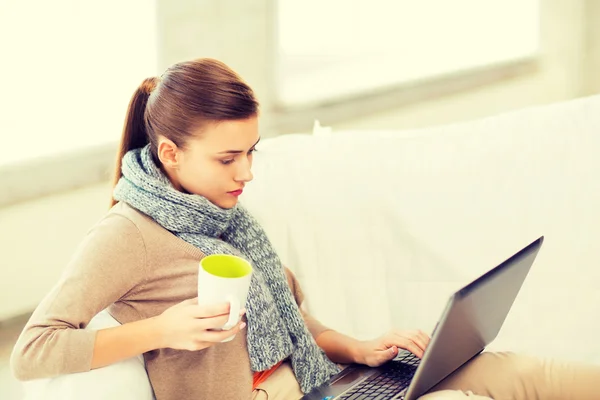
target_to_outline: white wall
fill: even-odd
[[[470,119],[537,104],[554,102],[571,98],[600,89],[599,80],[591,66],[599,66],[600,44],[598,40],[591,40],[588,35],[599,28],[584,24],[600,20],[600,7],[594,6],[594,0],[542,0],[542,37],[544,52],[536,71],[492,85],[441,98],[436,98],[369,116],[353,118],[356,113],[349,113],[343,121],[337,121],[332,126],[343,128],[398,128],[423,126]],[[109,192],[108,184],[100,184],[0,209],[0,321],[31,310],[55,281],[69,258],[71,253],[86,231],[106,211]],[[217,57],[230,64],[254,87],[263,105],[264,117],[268,119],[272,100],[269,87],[269,34],[266,22],[270,13],[268,0],[238,3],[231,0],[215,0],[200,2],[189,0],[174,2],[158,0],[161,35],[160,49],[161,59],[159,63],[163,68],[173,62],[193,57],[210,56]],[[198,18],[209,22],[198,24]],[[218,28],[221,36],[213,34]],[[313,121],[307,121],[308,128]]]
[[[41,198],[37,200],[8,207],[0,208],[0,241],[1,245],[0,258],[0,321],[32,310],[57,279],[78,242],[82,239],[87,230],[97,221],[108,208],[110,192],[108,184],[100,184],[61,194]]]
[[[211,57],[221,60],[238,73],[255,91],[263,111],[271,109],[270,77],[272,73],[271,66],[271,28],[269,22],[272,9],[272,0],[262,0],[243,1],[235,0],[210,0],[206,1],[184,0],[173,1],[169,0],[156,0],[157,7],[159,71],[163,71],[171,65],[181,61],[203,57]],[[264,117],[268,118],[268,113],[263,113]]]
[[[528,74],[505,79],[494,84],[481,87],[465,92],[421,102],[358,119],[349,119],[341,123],[332,125],[339,128],[411,128],[442,124],[492,115],[533,105],[549,103],[594,93],[600,91],[598,72],[600,68],[600,39],[592,35],[599,32],[600,4],[594,0],[588,2],[598,4],[594,7],[588,6],[586,0],[565,1],[541,0],[541,41],[542,53],[537,67]]]
[[[541,53],[539,61],[531,72],[513,77],[508,76],[494,84],[439,98],[432,98],[409,105],[402,104],[373,115],[365,115],[361,103],[345,109],[347,115],[325,111],[312,113],[304,125],[308,130],[312,124],[312,118],[319,119],[326,124],[342,127],[385,127],[398,128],[427,126],[480,117],[532,105],[554,102],[600,91],[600,79],[597,72],[600,65],[600,41],[597,37],[600,6],[596,0],[541,0]],[[273,96],[270,77],[273,73],[270,61],[273,57],[270,45],[272,30],[270,19],[273,13],[273,2],[267,0],[239,3],[229,0],[199,2],[184,0],[174,3],[167,0],[158,0],[159,52],[159,71],[175,62],[196,57],[217,57],[228,64],[253,86],[261,103],[263,126],[269,126],[272,121],[277,127],[276,132],[266,129],[266,136],[296,131],[297,124],[290,128],[273,120],[281,115]]]
[[[585,28],[585,32],[584,61],[585,73],[584,84],[584,90],[585,94],[594,94],[600,92],[600,1],[594,0],[587,0],[585,3],[585,13],[586,19]]]

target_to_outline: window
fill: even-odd
[[[143,78],[157,74],[155,4],[150,0],[115,0],[93,1],[66,0],[36,1],[4,0],[0,4],[0,48],[3,54],[0,64],[2,95],[0,99],[0,131],[3,139],[0,148],[0,165],[16,163],[35,158],[116,141],[120,135],[128,102],[135,89]]]
[[[373,0],[369,1],[345,0],[314,0],[292,1],[281,0],[277,2],[276,27],[278,45],[276,51],[276,95],[280,105],[290,107],[321,103],[401,84],[406,84],[494,65],[525,59],[534,56],[538,50],[539,30],[539,0]]]

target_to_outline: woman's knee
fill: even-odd
[[[514,353],[512,352],[502,352],[500,353],[487,353],[486,356],[495,358],[493,362],[495,369],[498,368],[498,371],[502,371],[501,373],[509,375],[509,379],[522,380],[529,382],[533,380],[544,379],[544,364],[543,360],[532,356]]]
[[[482,396],[476,395],[469,391],[465,392],[458,390],[440,390],[442,391],[431,392],[423,396],[419,397],[419,400],[491,400],[490,398]]]
[[[482,386],[486,389],[482,392],[493,398],[517,398],[522,399],[535,397],[539,389],[547,386],[547,373],[544,360],[532,356],[507,352],[501,353],[489,353],[481,356],[487,358],[484,363],[485,367],[485,372],[483,377],[486,381]]]

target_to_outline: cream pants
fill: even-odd
[[[600,399],[600,365],[596,365],[540,359],[509,353],[498,353],[484,352],[464,365],[433,388],[426,394],[420,397],[420,400],[519,400],[523,399],[566,400],[585,400]],[[297,400],[303,396],[289,364],[284,362],[281,367],[253,392],[253,400]]]

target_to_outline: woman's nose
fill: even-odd
[[[241,161],[238,165],[239,165],[239,167],[236,172],[236,174],[235,181],[240,182],[248,182],[252,180],[253,179],[253,175],[251,171],[251,164],[250,160],[246,159],[245,161]]]

